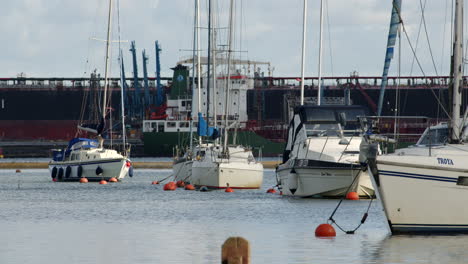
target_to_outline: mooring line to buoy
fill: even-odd
[[[169,178],[173,176],[173,174],[170,174],[170,175],[163,179],[159,181],[161,183]]]
[[[371,198],[371,200],[366,211],[363,216],[361,220],[361,223],[353,230],[345,231],[333,218],[334,215],[340,206],[342,202],[345,198],[351,188],[358,177],[361,170],[355,175],[355,176],[352,182],[348,188],[347,189],[344,195],[340,200],[338,204],[332,213],[328,220],[329,221],[334,224],[342,231],[347,234],[354,234],[356,230],[360,228],[361,226],[366,220],[368,216],[368,213],[370,209],[371,203],[372,205],[373,198]]]

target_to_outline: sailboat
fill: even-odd
[[[208,69],[207,86],[206,122],[201,112],[201,91],[198,86],[198,129],[199,141],[182,160],[184,162],[178,162],[174,164],[174,173],[177,173],[178,177],[186,177],[187,181],[198,187],[205,186],[209,188],[221,188],[256,189],[260,188],[263,181],[263,165],[255,159],[251,149],[235,144],[233,139],[233,144],[229,144],[228,134],[229,130],[239,125],[237,121],[230,118],[230,103],[231,87],[234,82],[239,82],[237,78],[232,78],[231,73],[233,26],[233,19],[234,1],[231,0],[227,66],[227,75],[220,78],[225,85],[224,93],[218,91],[219,97],[224,96],[225,101],[224,105],[220,104],[224,108],[222,142],[217,137],[217,117],[215,103],[213,105],[213,122],[216,127],[209,127],[210,120],[210,81],[215,86],[217,82],[215,66],[213,71],[212,80],[210,80],[211,44],[213,41],[211,37],[211,1],[209,1],[209,21],[208,32],[209,44],[207,65]],[[213,55],[213,62],[216,63],[216,55]],[[200,58],[198,55],[198,65],[200,65]]]
[[[301,197],[342,197],[349,192],[356,192],[361,196],[370,197],[374,195],[374,190],[368,174],[363,170],[359,160],[359,147],[362,140],[360,133],[358,117],[367,115],[367,109],[361,106],[343,105],[321,105],[321,66],[323,19],[323,1],[321,1],[320,18],[319,71],[317,105],[304,105],[304,73],[307,11],[307,0],[304,0],[302,58],[301,97],[301,106],[295,108],[294,113],[289,125],[287,141],[283,156],[283,161],[276,169],[278,187],[282,190],[283,194]]]
[[[121,154],[117,150],[104,148],[104,139],[102,135],[105,125],[106,115],[108,108],[107,92],[109,88],[109,84],[108,75],[109,71],[111,26],[112,18],[112,8],[113,0],[109,0],[109,5],[105,65],[104,88],[101,105],[101,116],[99,124],[80,124],[77,129],[97,134],[97,139],[81,138],[74,138],[70,140],[66,149],[53,151],[53,160],[49,162],[49,169],[52,179],[59,181],[78,181],[82,178],[86,178],[89,180],[108,180],[112,178],[119,180],[123,179],[128,174],[132,176],[133,171],[131,162],[127,155],[125,140],[125,133],[123,136],[123,145],[124,149]],[[124,113],[122,110],[122,121]],[[124,121],[122,123],[124,128]]]
[[[451,61],[452,95],[449,99],[451,104],[450,123],[443,123],[427,128],[415,146],[399,149],[395,153],[383,155],[376,155],[375,140],[372,140],[371,135],[367,137],[368,142],[374,145],[366,154],[373,181],[382,204],[392,233],[468,233],[468,213],[466,209],[466,196],[468,189],[468,156],[466,112],[463,118],[460,115],[463,66],[463,0],[456,0],[454,20],[453,55]]]

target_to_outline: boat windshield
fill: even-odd
[[[308,137],[313,136],[340,136],[341,134],[340,130],[341,130],[339,125],[337,124],[305,124],[307,135]]]
[[[417,143],[417,145],[442,145],[446,143],[448,138],[448,130],[447,126],[442,128],[428,128],[421,137]]]

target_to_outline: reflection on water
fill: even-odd
[[[417,237],[405,236],[389,237],[384,217],[379,202],[373,202],[368,220],[354,235],[347,235],[337,230],[337,237],[333,239],[319,239],[314,236],[315,227],[326,221],[339,200],[294,199],[264,192],[275,184],[273,170],[266,170],[263,189],[259,190],[239,190],[229,194],[222,191],[192,192],[179,189],[173,192],[164,192],[161,185],[150,185],[151,181],[163,178],[170,174],[171,170],[137,170],[134,178],[127,178],[121,183],[107,185],[51,182],[47,170],[25,170],[21,173],[16,173],[12,170],[2,170],[0,177],[0,263],[212,263],[220,263],[221,245],[230,236],[242,236],[250,241],[253,263],[463,263],[467,256],[464,250],[468,238],[464,236],[446,237]],[[345,201],[334,217],[347,231],[357,226],[370,201]]]

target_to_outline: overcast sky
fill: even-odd
[[[0,11],[0,49],[2,53],[0,67],[0,77],[14,77],[22,71],[29,77],[76,77],[87,76],[92,68],[102,69],[105,43],[91,38],[105,39],[107,0],[9,0],[3,2]],[[327,4],[324,29],[323,75],[347,76],[354,70],[362,76],[380,76],[382,71],[391,11],[391,0],[324,0]],[[303,0],[236,0],[237,9],[237,33],[236,48],[247,52],[237,53],[250,60],[269,61],[274,69],[273,76],[300,76]],[[182,57],[189,56],[193,40],[193,24],[194,0],[120,0],[120,18],[121,38],[128,41],[135,40],[138,51],[139,73],[142,77],[141,51],[146,48],[149,59],[148,71],[150,76],[154,76],[155,66],[154,40],[158,40],[162,47],[161,61],[163,77],[172,75],[170,68]],[[450,16],[450,0],[427,0],[425,16],[434,59],[438,73],[447,74],[449,62]],[[306,76],[317,76],[319,0],[309,1]],[[420,0],[403,1],[403,18],[412,43],[415,47],[421,17]],[[426,75],[435,75],[424,31],[422,31],[417,51]],[[402,75],[417,75],[421,73],[416,67],[411,71],[412,58],[407,39],[402,38]],[[226,27],[225,21],[228,13],[229,0],[218,0],[219,27]],[[132,75],[131,57],[128,42],[122,42],[127,75]],[[114,11],[113,39],[118,40],[117,15]],[[201,0],[203,22],[202,27],[206,27],[206,0]],[[397,72],[394,62],[391,73]],[[112,61],[116,65],[116,55]],[[112,75],[117,76],[115,68]]]

